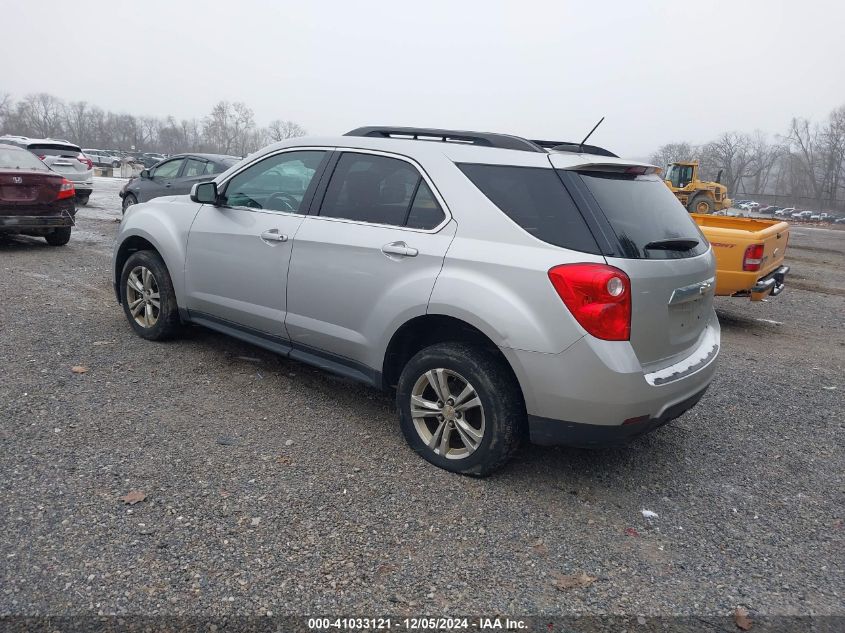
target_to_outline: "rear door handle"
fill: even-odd
[[[381,250],[384,253],[388,255],[395,255],[409,257],[414,257],[418,255],[418,250],[409,246],[403,241],[399,241],[384,245]]]
[[[260,234],[261,239],[270,242],[285,242],[288,240],[288,236],[280,233],[278,229],[272,229],[265,231]]]

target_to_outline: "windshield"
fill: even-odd
[[[4,147],[0,149],[0,169],[19,169],[45,171],[49,171],[49,169],[44,163],[31,153],[22,149]]]
[[[673,186],[677,188],[683,188],[693,180],[693,167],[688,165],[681,165],[676,164],[668,166],[665,179],[671,181]]]

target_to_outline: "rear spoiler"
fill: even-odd
[[[552,164],[555,168],[572,171],[586,171],[615,173],[637,175],[662,175],[663,169],[655,165],[622,159],[609,159],[597,160],[586,156],[582,157],[586,160],[577,161],[573,161],[567,155],[566,163],[562,160],[555,160],[555,156],[550,156]]]

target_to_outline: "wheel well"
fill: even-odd
[[[414,355],[424,348],[434,344],[448,342],[464,342],[480,346],[492,353],[500,359],[519,388],[519,383],[511,366],[497,345],[479,329],[459,319],[443,315],[423,315],[408,321],[394,334],[387,348],[383,366],[382,383],[385,388],[392,388],[396,386],[403,368]]]
[[[133,253],[144,250],[148,250],[159,253],[150,241],[138,236],[131,236],[122,243],[115,259],[115,274],[114,279],[119,283],[121,273],[126,262]],[[119,289],[116,284],[115,291],[118,296],[118,301],[121,302],[120,293]]]

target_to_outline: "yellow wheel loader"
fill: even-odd
[[[708,214],[731,207],[732,202],[727,196],[727,187],[719,182],[721,175],[721,170],[715,182],[699,180],[699,161],[694,161],[679,161],[669,165],[664,176],[665,182],[683,205],[692,213]]]

